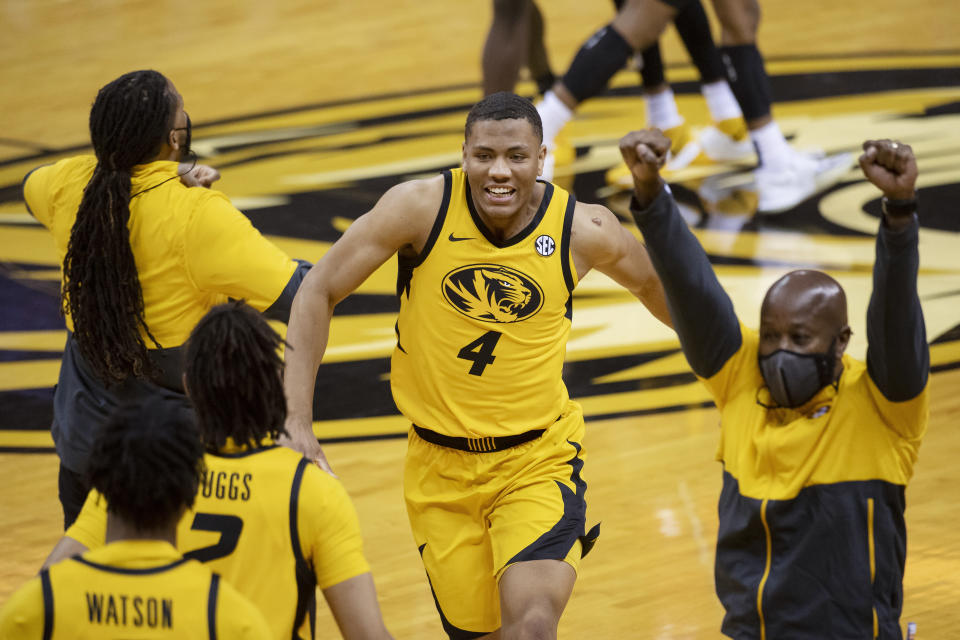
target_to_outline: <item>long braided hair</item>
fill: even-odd
[[[160,150],[166,136],[172,127],[178,103],[164,76],[156,71],[144,70],[128,73],[106,85],[99,92],[90,113],[91,140],[98,162],[84,192],[71,233],[63,266],[64,283],[61,293],[61,311],[71,315],[77,346],[94,373],[107,384],[123,381],[130,376],[151,377],[159,371],[148,357],[146,344],[140,334],[141,327],[156,347],[160,346],[149,330],[144,319],[144,302],[127,226],[130,217],[131,175],[133,166],[153,158]]]
[[[229,437],[237,444],[257,447],[267,435],[274,439],[285,432],[286,405],[282,379],[283,362],[278,350],[284,341],[256,311],[242,301],[234,301],[213,307],[195,326],[187,343],[184,372],[187,392],[196,410],[201,435],[206,445],[213,450],[221,450]]]

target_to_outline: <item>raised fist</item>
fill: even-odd
[[[664,164],[672,142],[659,129],[648,129],[629,133],[620,140],[620,150],[624,160],[634,179],[634,183],[639,187],[654,183],[659,184],[659,170]]]
[[[911,146],[891,140],[868,140],[863,143],[864,152],[859,159],[859,164],[866,178],[881,190],[889,200],[906,200],[915,197],[915,185],[918,173],[916,161]]]

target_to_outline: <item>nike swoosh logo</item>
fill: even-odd
[[[475,238],[469,237],[455,237],[453,233],[452,232],[449,236],[449,240],[452,242],[457,242],[469,240],[473,240]]]

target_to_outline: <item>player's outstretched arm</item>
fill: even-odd
[[[664,290],[645,248],[619,221],[612,213],[603,206],[577,203],[572,232],[574,260],[579,275],[595,268],[610,277],[637,297],[655,317],[668,326],[672,326]]]
[[[884,193],[883,220],[878,233],[873,289],[868,307],[867,322],[868,344],[867,361],[870,377],[888,400],[902,402],[916,397],[925,387],[929,371],[929,355],[923,315],[917,291],[917,279],[919,263],[918,244],[919,228],[915,187],[918,171],[912,148],[908,145],[890,140],[869,140],[863,143],[864,152],[858,160],[866,178]]]
[[[65,534],[57,543],[42,565],[42,569],[46,569],[60,561],[86,552],[88,547],[75,539]]]
[[[409,246],[417,250],[422,247],[429,233],[442,198],[443,181],[439,178],[406,182],[395,186],[385,193],[371,210],[356,220],[322,258],[313,267],[299,288],[292,307],[286,340],[289,346],[285,354],[285,387],[288,415],[285,427],[289,436],[283,443],[300,451],[326,471],[331,472],[312,429],[314,387],[317,371],[327,345],[330,322],[335,305],[357,288],[366,278],[401,248]]]
[[[391,636],[384,624],[378,603],[372,574],[367,572],[326,588],[322,592],[334,616],[344,640],[392,640]]]
[[[96,548],[105,545],[107,518],[106,500],[95,490],[91,490],[85,500],[82,508],[76,519],[64,533],[44,562],[42,569],[47,569],[52,565],[64,559],[81,554],[92,548]]]
[[[628,133],[620,142],[621,153],[634,178],[634,199],[631,205],[631,212],[645,239],[647,251],[664,287],[671,317],[686,357],[695,373],[704,378],[712,377],[740,347],[742,338],[732,303],[717,279],[704,251],[681,217],[674,201],[659,174],[671,141],[656,129]]]

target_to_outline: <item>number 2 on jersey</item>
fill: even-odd
[[[221,534],[220,538],[216,544],[187,552],[183,555],[189,559],[195,559],[201,562],[206,562],[229,555],[236,549],[243,526],[243,520],[237,516],[197,512],[192,523],[191,529],[195,530],[217,532]]]
[[[493,352],[502,334],[500,332],[491,330],[481,336],[460,349],[457,357],[466,360],[473,362],[468,374],[481,376],[485,368],[494,362],[495,358]]]

